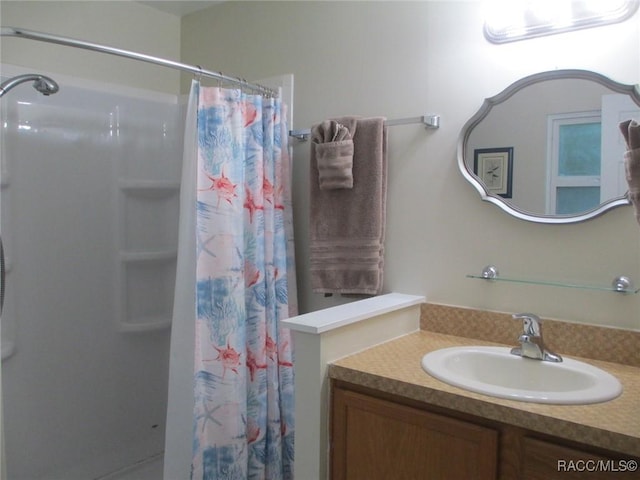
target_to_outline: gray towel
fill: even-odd
[[[629,187],[628,197],[635,208],[636,218],[640,225],[640,124],[634,120],[628,120],[620,123],[619,127],[625,139],[628,149],[624,154],[626,179]]]
[[[386,141],[387,133],[383,118],[344,117],[336,120],[351,132],[354,146],[353,165],[353,189],[321,190],[319,183],[315,143],[321,143],[321,129],[313,127],[312,134],[310,176],[310,264],[312,292],[317,293],[336,293],[343,294],[376,295],[382,292],[386,211],[387,176]]]
[[[319,186],[321,190],[328,190],[345,188],[349,189],[353,187],[353,176],[352,172],[354,147],[351,133],[346,126],[333,120],[328,120],[313,128],[312,137],[312,146],[315,150],[317,165]]]

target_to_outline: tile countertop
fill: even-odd
[[[447,384],[428,375],[421,367],[421,359],[428,352],[442,348],[465,345],[503,345],[496,343],[421,330],[337,361],[330,365],[329,377],[412,399],[562,438],[634,456],[640,456],[640,368],[616,363],[573,357],[603,369],[617,377],[623,386],[623,393],[617,398],[608,402],[586,405],[556,405],[521,402],[492,397],[467,391]]]

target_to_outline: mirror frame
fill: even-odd
[[[638,85],[628,85],[614,81],[603,75],[591,71],[575,69],[567,69],[543,72],[531,75],[518,80],[493,97],[485,98],[481,107],[475,115],[464,124],[459,137],[457,152],[459,169],[466,180],[478,191],[482,200],[492,203],[516,218],[536,223],[563,224],[582,222],[596,217],[613,208],[631,204],[628,198],[628,193],[623,196],[613,198],[593,209],[577,215],[538,215],[522,210],[517,207],[507,203],[503,198],[489,192],[477,176],[467,166],[465,162],[465,153],[471,132],[490,112],[494,106],[504,102],[516,93],[530,85],[544,81],[556,79],[582,79],[596,82],[618,93],[629,95],[640,106],[640,91]]]

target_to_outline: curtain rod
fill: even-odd
[[[244,79],[225,75],[221,72],[217,72],[206,70],[197,65],[193,66],[166,59],[135,52],[61,36],[14,27],[0,27],[0,36],[8,36],[29,39],[100,52],[146,62],[166,67],[180,70],[192,73],[198,76],[207,77],[222,81],[239,85],[260,93],[272,96],[277,96],[277,92],[270,88],[257,84],[248,82]]]
[[[434,129],[440,128],[440,115],[428,114],[422,116],[387,120],[384,122],[386,126],[392,126],[423,123],[427,128]],[[307,141],[311,135],[311,129],[304,129],[300,130],[289,130],[289,136],[293,137],[301,141]]]

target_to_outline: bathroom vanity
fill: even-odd
[[[422,308],[421,330],[336,361],[330,366],[331,388],[331,479],[408,479],[433,478],[498,479],[552,479],[590,478],[605,479],[638,478],[637,463],[640,459],[640,369],[637,351],[639,333],[546,321],[548,340],[561,353],[579,358],[581,352],[601,359],[581,358],[587,362],[613,374],[623,385],[623,394],[608,402],[583,405],[562,405],[531,403],[486,396],[449,385],[430,376],[421,368],[420,361],[425,353],[443,348],[464,345],[509,345],[509,338],[517,338],[517,326],[504,314],[425,304]],[[467,321],[473,322],[474,329],[464,328]],[[469,338],[466,332],[472,332],[480,338]],[[565,328],[582,330],[561,333]]]

